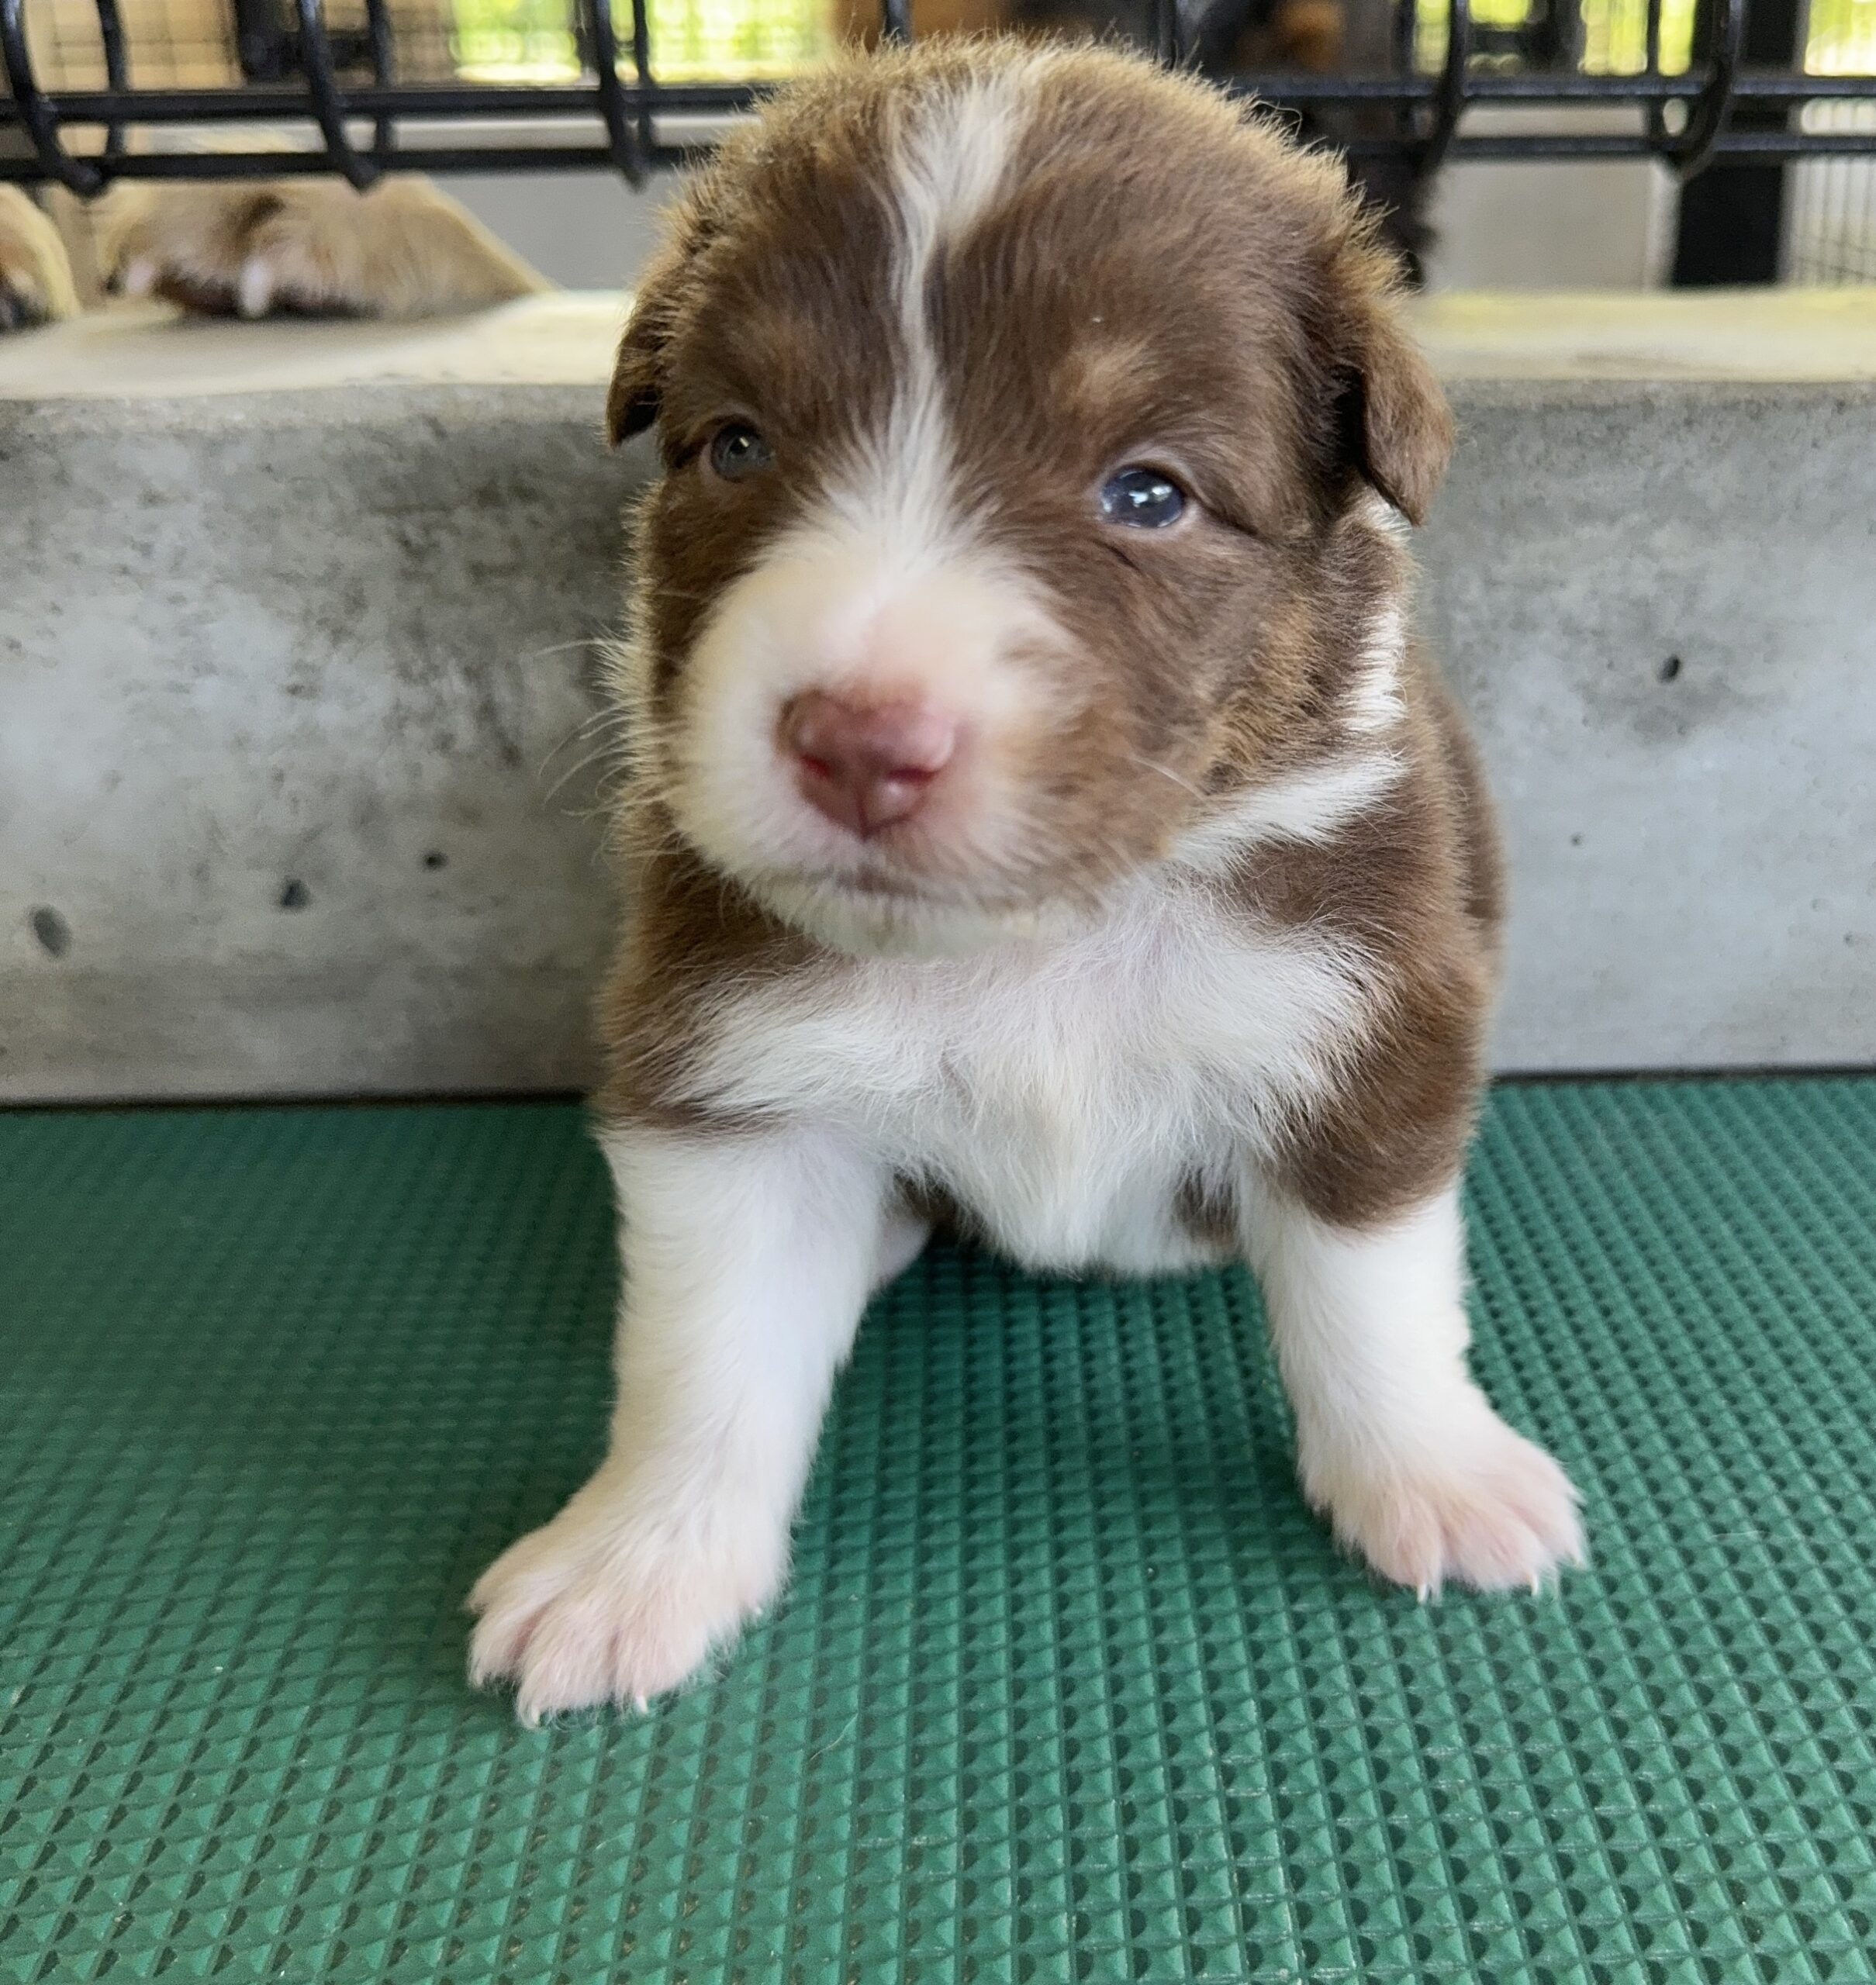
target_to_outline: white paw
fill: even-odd
[[[520,1721],[531,1727],[551,1714],[611,1702],[644,1708],[651,1697],[678,1687],[776,1593],[786,1569],[786,1538],[765,1523],[726,1523],[700,1510],[650,1502],[603,1476],[581,1491],[555,1520],[513,1545],[484,1574],[470,1595],[470,1608],[481,1617],[471,1639],[470,1679],[475,1686],[512,1683]]]
[[[1538,1589],[1563,1566],[1586,1562],[1575,1490],[1550,1455],[1508,1427],[1476,1393],[1437,1441],[1387,1450],[1352,1441],[1304,1454],[1301,1472],[1305,1493],[1312,1505],[1328,1514],[1337,1536],[1383,1576],[1429,1598],[1449,1581],[1482,1590]]]

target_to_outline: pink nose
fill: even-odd
[[[828,819],[862,837],[908,818],[921,806],[934,782],[954,757],[958,739],[955,720],[928,704],[907,700],[871,706],[858,705],[818,691],[794,698],[783,712],[780,728],[782,743],[794,759],[796,783],[803,796]]]

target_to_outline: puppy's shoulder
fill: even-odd
[[[598,1020],[603,1073],[594,1105],[603,1120],[656,1120],[675,1125],[700,1122],[710,1111],[695,1100],[690,1075],[710,1037],[712,1019],[732,997],[811,977],[827,963],[820,948],[772,916],[734,881],[709,868],[655,807],[640,814],[624,863],[628,899],[617,950],[601,994]]]

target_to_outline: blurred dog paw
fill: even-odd
[[[0,187],[0,333],[29,328],[74,315],[79,306],[67,252],[54,225],[22,192],[11,187]]]
[[[161,297],[193,312],[254,318],[285,314],[412,319],[466,312],[548,289],[551,285],[427,179],[394,177],[362,194],[340,181],[277,181],[235,187],[187,185],[127,193],[112,219],[107,258],[115,288],[130,295]]]

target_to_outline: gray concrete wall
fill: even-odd
[[[617,611],[617,515],[644,464],[605,453],[596,423],[617,299],[568,298],[447,326],[177,326],[130,312],[0,344],[0,1100],[497,1090],[576,1086],[588,1068],[585,1013],[610,914],[596,846],[591,646]],[[1422,320],[1462,419],[1460,457],[1425,543],[1425,621],[1474,714],[1505,807],[1517,897],[1499,1062],[1525,1071],[1876,1061],[1876,300],[1836,299],[1439,300]]]

